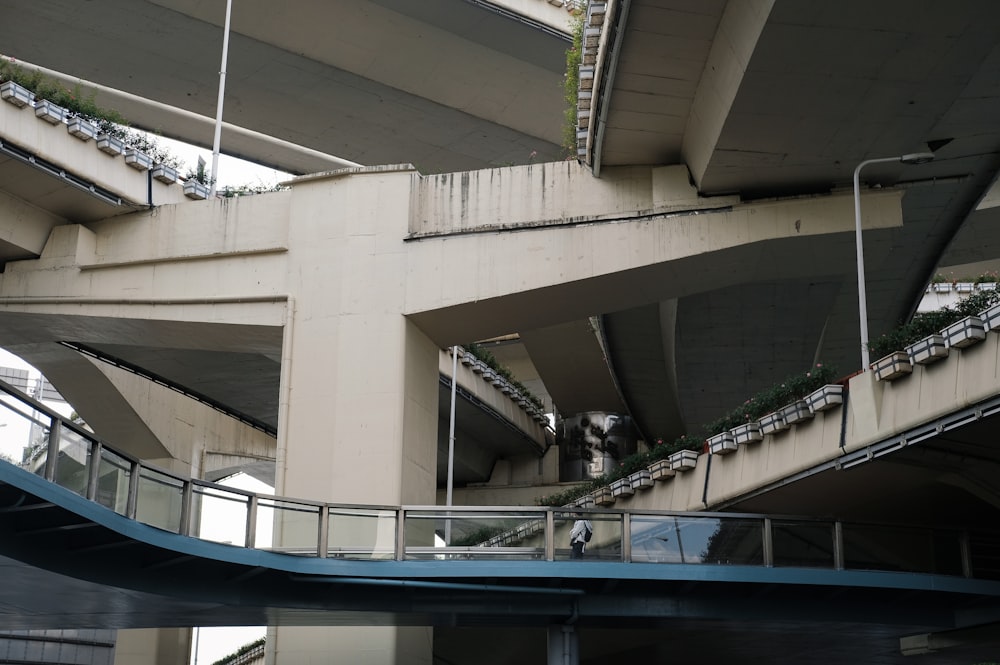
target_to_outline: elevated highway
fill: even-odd
[[[611,0],[591,10],[581,98],[581,161],[604,180],[616,166],[683,164],[702,199],[733,195],[745,200],[839,192],[850,185],[852,169],[864,159],[937,148],[937,161],[920,167],[881,164],[867,169],[862,182],[874,188],[898,183],[905,189],[903,227],[866,233],[871,329],[875,335],[910,315],[936,266],[979,262],[997,257],[992,211],[973,212],[997,172],[997,99],[989,83],[998,55],[995,35],[983,28],[998,11],[989,1],[927,6],[915,13],[904,2],[848,3],[835,12],[787,1],[685,3]],[[541,13],[526,22],[478,3],[440,1],[412,6],[388,2],[350,3],[283,15],[279,29],[263,30],[270,15],[263,6],[245,5],[237,13],[230,83],[239,102],[233,123],[364,164],[411,162],[423,173],[544,160],[554,153],[534,147],[526,135],[557,142],[558,88],[565,42]],[[582,334],[572,343],[588,376],[606,373],[605,352],[615,376],[577,383],[559,359],[564,347],[555,331],[587,330],[587,319],[501,333],[521,333],[528,353],[552,377],[546,383],[567,411],[628,408],[648,439],[692,431],[747,395],[820,359],[847,372],[855,368],[857,317],[852,277],[847,270],[807,278],[792,268],[785,275],[766,277],[747,271],[736,284],[588,314],[602,316],[603,347]],[[153,51],[172,38],[191,47],[174,53],[192,86],[174,85],[159,58],[146,58],[157,69],[135,70],[92,37],[116,10],[113,2],[101,2],[80,19],[94,30],[80,30],[60,17],[65,6],[54,2],[8,5],[20,18],[1,27],[10,55],[104,85],[100,94],[141,94],[209,117],[214,71],[194,64],[216,59],[207,35],[218,34],[222,13],[180,2],[144,2],[138,22],[119,37],[128,48]],[[744,329],[738,352],[717,361],[721,338],[703,332],[728,326],[728,318],[770,313]],[[316,38],[317,25],[350,26],[351,40]],[[721,380],[713,391],[685,389],[708,367]],[[41,50],[27,35],[42,22],[58,48]],[[284,88],[312,91],[274,113]],[[485,120],[482,136],[454,116],[455,110]],[[163,125],[157,110],[136,106],[137,116]],[[374,87],[357,87],[340,75],[347,70]],[[193,125],[186,119],[168,123],[172,136]],[[266,162],[266,149],[246,147],[246,156]],[[144,25],[167,26],[157,39],[143,33]],[[289,35],[303,36],[302,56],[290,44]],[[356,91],[393,88],[378,99]],[[484,63],[483,74],[468,71],[464,61]],[[261,74],[286,63],[276,80]],[[82,47],[92,55],[84,62],[71,54]],[[530,7],[566,13],[539,0]],[[355,109],[330,115],[346,99]],[[481,44],[468,43],[467,34],[479,34]],[[498,122],[523,135],[513,139]],[[852,56],[843,58],[842,45],[850,43]],[[397,119],[406,131],[387,129]]]
[[[499,2],[436,0],[415,3],[404,0],[312,2],[279,12],[268,2],[240,2],[233,10],[226,82],[224,152],[295,173],[317,172],[323,153],[361,164],[412,163],[429,173],[559,159],[563,102],[562,85],[571,13],[542,0]],[[75,2],[46,1],[5,4],[0,35],[5,55],[64,74],[70,86],[82,80],[81,93],[93,93],[96,104],[121,111],[138,127],[211,148],[218,89],[226,5],[184,0],[100,0],[81,12]],[[272,137],[314,150],[314,156],[282,150],[256,134]],[[39,48],[38,34],[46,35],[47,46]]]

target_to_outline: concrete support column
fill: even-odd
[[[295,201],[303,210],[291,210],[289,284],[295,299],[292,323],[286,332],[280,401],[276,470],[276,494],[334,502],[374,504],[434,503],[436,485],[438,365],[439,348],[402,314],[406,298],[407,254],[402,242],[407,232],[411,172],[382,169],[297,184]],[[424,628],[365,627],[335,628],[272,627],[268,633],[267,662],[271,665],[295,665],[319,662],[340,662],[367,665],[430,665],[432,657],[432,629]]]
[[[573,625],[562,624],[548,627],[547,654],[547,665],[579,665],[579,638]]]
[[[115,651],[115,665],[188,665],[190,658],[192,643],[192,628],[161,628],[159,629],[140,629],[118,630]]]

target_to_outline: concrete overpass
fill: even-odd
[[[330,489],[330,478],[320,477],[337,459],[371,454],[361,441],[404,437],[399,487],[386,489],[390,501],[425,494],[434,485],[429,465],[419,460],[434,458],[430,399],[418,396],[437,393],[425,378],[434,374],[438,353],[407,323],[399,331],[398,311],[356,313],[383,294],[367,287],[361,291],[345,290],[343,284],[395,275],[400,284],[410,276],[398,263],[403,252],[386,251],[403,243],[424,267],[442,272],[423,283],[431,288],[458,283],[464,296],[496,298],[469,304],[407,304],[413,326],[431,331],[433,342],[451,339],[441,331],[469,316],[450,341],[469,341],[458,335],[522,333],[533,358],[555,358],[561,331],[580,331],[589,315],[604,314],[605,346],[627,403],[648,435],[667,435],[707,419],[785,374],[798,371],[818,357],[847,371],[856,360],[851,217],[847,204],[828,217],[804,214],[808,207],[842,197],[853,166],[864,159],[938,146],[939,161],[925,167],[871,168],[864,178],[872,184],[900,186],[899,212],[869,211],[867,241],[873,333],[890,325],[913,308],[924,282],[941,261],[948,261],[947,246],[959,247],[958,227],[975,230],[974,241],[962,243],[962,260],[995,256],[995,238],[971,213],[996,175],[996,96],[987,84],[997,58],[989,25],[996,9],[980,2],[947,7],[928,5],[921,13],[897,3],[880,4],[875,11],[859,2],[837,12],[815,11],[791,2],[700,5],[704,10],[689,11],[683,3],[650,9],[638,24],[642,3],[604,7],[608,25],[620,24],[608,46],[635,44],[638,61],[656,64],[653,74],[635,73],[630,89],[648,98],[654,91],[635,86],[643,81],[669,84],[684,77],[669,74],[672,66],[687,65],[690,108],[682,114],[681,158],[665,152],[656,165],[683,161],[689,169],[622,167],[616,174],[610,165],[617,144],[608,120],[631,117],[612,113],[632,96],[627,85],[592,109],[591,118],[606,125],[585,128],[590,146],[604,146],[584,159],[602,180],[564,190],[591,191],[604,207],[593,211],[586,196],[552,211],[518,212],[515,198],[525,192],[538,198],[560,179],[580,179],[571,166],[535,164],[479,174],[431,177],[429,186],[403,188],[397,176],[369,171],[320,185],[321,179],[302,179],[291,194],[271,197],[266,203],[226,205],[217,213],[193,212],[192,204],[124,217],[119,221],[78,218],[76,210],[53,211],[55,198],[20,186],[22,172],[12,170],[8,206],[13,220],[27,217],[44,232],[36,232],[36,249],[15,258],[42,257],[16,276],[10,263],[2,283],[9,299],[4,319],[10,339],[38,362],[65,368],[60,383],[86,378],[107,383],[55,339],[85,338],[132,352],[138,334],[164,349],[182,350],[170,369],[200,382],[202,358],[224,359],[237,338],[236,356],[227,356],[259,380],[262,367],[272,372],[271,383],[252,400],[270,392],[273,412],[288,422],[294,393],[296,414],[320,414],[329,403],[315,390],[332,376],[335,385],[348,386],[357,364],[350,351],[373,339],[372,331],[388,331],[405,341],[386,345],[385,365],[365,365],[384,379],[364,392],[371,399],[340,402],[338,426],[330,431],[315,416],[285,434],[295,441],[337,440],[337,452],[324,451],[322,460],[285,449],[279,440],[278,475],[291,487]],[[373,143],[405,148],[403,159],[373,161],[416,161],[427,173],[450,168],[424,165],[422,157],[443,153],[465,165],[465,142],[476,143],[464,117],[456,118],[441,103],[430,111],[416,103],[418,119],[436,118],[430,125],[414,123],[406,131],[337,131],[341,140],[358,141],[354,153],[323,141],[328,131],[332,98],[300,117],[264,103],[248,104],[270,120],[290,118],[272,132],[325,153],[365,162]],[[437,235],[410,223],[401,192],[436,195],[451,219],[461,221],[468,183],[512,176],[502,187],[504,215],[499,222],[552,222],[549,226],[601,223],[601,229],[459,228]],[[19,21],[2,21],[5,41],[25,50],[10,54],[79,75],[80,22],[58,19],[59,3],[4,5],[50,36],[63,65],[14,32]],[[310,285],[338,285],[321,306],[282,305],[272,281],[259,294],[254,282],[260,267],[312,265],[289,280]],[[178,26],[205,28],[151,3],[134,14],[116,13],[113,3],[99,3],[98,14],[141,17],[131,47],[159,50],[142,26],[167,26],[168,33],[191,41],[192,60],[215,61]],[[702,234],[730,228],[725,221],[772,205],[804,216],[767,214],[776,226],[748,222],[752,243],[740,247],[694,249]],[[326,375],[327,363],[296,371],[295,387],[273,398],[274,364],[291,347],[308,358],[322,358],[334,348],[346,366]],[[291,219],[319,207],[335,228],[297,228],[288,242],[258,219],[251,243],[243,231],[248,206],[267,219]],[[119,57],[88,78],[130,90],[130,79],[154,87],[177,71],[152,59],[162,69],[138,73]],[[569,285],[517,283],[518,272],[532,266],[524,261],[554,247],[566,267]],[[599,393],[581,391],[571,371],[552,369],[554,362],[538,361],[558,378],[547,383],[557,404],[608,403],[608,384]],[[482,164],[528,161],[536,136],[526,141],[495,127],[499,142],[475,153]],[[430,149],[411,143],[440,125],[458,129],[460,147]],[[711,37],[696,48],[683,38],[647,38],[668,25],[698,26]],[[588,376],[602,361],[601,348],[583,333],[573,337],[592,353],[571,360],[588,366]],[[720,330],[738,310],[748,322],[734,343],[705,332]],[[597,257],[616,241],[630,242],[639,264]],[[428,257],[455,240],[469,247],[453,267]],[[512,248],[501,264],[484,248],[494,234]],[[197,302],[176,296],[211,284],[214,299]],[[401,404],[396,418],[374,413],[364,402]],[[394,118],[413,116],[406,96],[384,96],[394,102]],[[692,252],[653,267],[674,241]],[[627,72],[627,62],[609,50],[594,59]],[[261,61],[284,62],[287,54],[268,42]],[[97,318],[61,318],[81,305],[94,306]],[[678,51],[646,55],[643,41],[680,47]],[[671,228],[659,242],[643,228],[661,221]],[[859,35],[851,58],[842,58],[841,39]],[[408,219],[383,241],[381,221]],[[560,237],[551,245],[518,244],[510,239]],[[359,205],[354,197],[375,196],[381,202],[376,212]],[[118,50],[89,44],[94,63]],[[237,266],[229,282],[208,266]],[[895,49],[872,37],[889,26]],[[403,31],[412,35],[433,24],[419,19]],[[365,265],[351,261],[370,250],[380,257]],[[782,152],[755,149],[750,143],[782,144]],[[123,249],[134,241],[151,248],[133,255]],[[252,394],[250,381],[221,388]],[[365,462],[397,464],[396,452]],[[697,371],[706,370],[717,379],[706,389]],[[325,90],[315,77],[303,80],[304,89]],[[220,245],[202,237],[206,226],[220,235]],[[238,309],[239,334],[225,322]],[[103,302],[99,291],[107,285],[116,296]],[[518,293],[501,301],[499,284]],[[824,86],[798,68],[822,73]],[[314,29],[304,24],[291,24],[293,34]],[[606,91],[615,81],[595,70],[595,79],[608,81]],[[328,316],[335,309],[350,331]],[[125,219],[143,221],[127,233]],[[833,225],[817,233],[812,220]],[[366,6],[370,15],[385,17],[380,8]],[[628,279],[614,281],[616,266]],[[297,341],[322,335],[323,343]],[[108,418],[95,403],[96,420]],[[640,108],[632,120],[649,119]],[[337,489],[353,497],[349,483]],[[252,290],[260,300],[242,300]],[[243,87],[249,100],[257,88]],[[306,12],[288,20],[314,18]]]
[[[885,329],[914,310],[922,285],[939,263],[970,263],[995,256],[996,240],[975,230],[989,227],[991,213],[969,216],[996,174],[996,98],[989,88],[989,73],[998,56],[988,25],[996,7],[985,1],[911,11],[905,3],[847,4],[835,13],[788,2],[674,4],[614,1],[595,5],[588,22],[593,91],[581,90],[583,160],[599,175],[606,165],[685,163],[700,196],[738,195],[745,199],[830,192],[849,185],[852,168],[863,159],[942,146],[933,165],[870,167],[864,174],[869,185],[905,184],[905,228],[867,235],[869,293],[887,289],[870,308],[872,333]],[[241,103],[232,122],[361,163],[414,162],[422,172],[530,161],[528,143],[514,156],[504,131],[486,133],[500,142],[484,145],[477,162],[465,158],[439,164],[424,157],[446,152],[440,145],[430,152],[408,142],[467,130],[444,106],[458,109],[555,143],[559,128],[539,129],[535,121],[555,122],[563,40],[553,32],[559,21],[539,13],[527,22],[465,2],[422,3],[419,10],[385,2],[327,8],[365,45],[352,52],[345,43],[314,38],[315,27],[333,14],[283,15],[281,30],[265,30],[266,8],[245,4],[234,19],[235,43],[230,80]],[[547,386],[565,412],[624,407],[615,384],[647,437],[671,436],[700,425],[745,396],[820,358],[849,372],[855,365],[856,312],[849,273],[803,281],[796,276],[763,281],[749,274],[739,285],[603,313],[604,346],[617,375],[608,381],[602,352],[583,319],[555,329],[519,330],[531,359],[546,368]],[[165,70],[133,72],[105,47],[59,18],[59,3],[24,3],[2,30],[12,56],[211,116],[210,96],[159,82],[171,80]],[[422,131],[412,109],[425,107],[387,94],[379,113],[345,113],[351,128],[331,129],[327,110],[341,103],[315,93],[272,114],[280,90],[261,86],[256,72],[293,57],[288,34],[308,35],[306,54],[316,62],[282,70],[287,85],[317,91],[320,80],[291,74],[324,66],[330,94],[367,108],[351,91],[392,88],[436,102],[437,129]],[[176,2],[143,4],[151,24],[168,26],[166,36],[191,45],[180,56],[190,73],[194,62],[212,61],[209,35],[221,24],[221,13]],[[740,347],[755,369],[737,359],[713,361],[720,340],[699,332],[722,325],[733,301],[748,312],[769,311],[768,325],[748,327]],[[574,330],[575,361],[595,378],[588,393],[549,358],[558,358]],[[659,396],[691,383],[699,369],[710,366],[723,380],[712,394],[686,390],[666,405]],[[491,106],[460,61],[491,62],[489,86],[508,101]],[[193,124],[140,104],[135,109],[176,136]],[[384,121],[405,114],[408,132],[358,130],[358,122]],[[36,20],[60,46],[42,51],[26,37]],[[85,16],[96,32],[117,9],[108,1]],[[137,25],[123,37],[132,49],[157,49]],[[448,74],[448,89],[427,84],[427,70]],[[368,88],[358,88],[338,74],[344,70],[368,78]],[[390,37],[415,49],[382,48],[387,24]],[[205,68],[196,89],[212,90],[213,70]],[[474,31],[491,36],[476,47],[460,36]],[[443,41],[425,39],[421,50],[408,39],[431,31]],[[522,9],[564,11],[539,0]],[[531,107],[516,103],[531,80]],[[93,56],[82,63],[71,54],[84,46]],[[776,357],[772,343],[777,336],[788,353]],[[455,54],[448,65],[435,65],[444,51]],[[970,242],[955,236],[965,220]],[[529,66],[505,67],[512,55]],[[206,34],[205,40],[190,40],[191,31]],[[850,41],[850,58],[838,47]],[[406,52],[406,66],[394,54]],[[446,138],[448,146],[467,139]]]
[[[269,2],[242,2],[233,9],[230,41],[225,118],[232,126],[363,164],[413,163],[427,173],[559,159],[563,104],[561,90],[571,13],[542,0],[498,2],[366,0],[311,3],[279,12]],[[100,1],[79,12],[75,2],[20,2],[5,4],[0,38],[6,55],[60,72],[72,83],[83,78],[82,92],[94,91],[97,104],[121,111],[138,126],[211,148],[217,96],[226,5],[180,0]],[[318,157],[281,149],[234,129],[223,136],[224,152],[300,174],[328,169]],[[45,48],[31,35],[46,34]]]

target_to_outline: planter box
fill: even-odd
[[[759,430],[759,426],[757,422],[752,422],[735,428],[730,430],[737,444],[748,444],[762,440],[763,436]]]
[[[955,290],[959,293],[972,293],[975,288],[975,284],[970,282],[959,282],[955,284]]]
[[[810,410],[814,413],[826,410],[835,406],[843,403],[843,386],[838,384],[828,384],[815,391],[806,397],[805,400]]]
[[[875,374],[876,379],[882,381],[891,381],[912,372],[912,365],[908,354],[903,351],[896,351],[878,360],[871,366]]]
[[[648,466],[651,478],[655,481],[661,481],[666,480],[674,476],[676,472],[672,468],[669,459],[662,459],[654,462]]]
[[[604,506],[613,505],[615,502],[615,498],[608,487],[603,487],[593,493],[595,505]]]
[[[12,81],[7,81],[0,85],[0,98],[20,108],[28,105],[31,101],[33,96],[32,93],[22,86]]]
[[[1000,302],[982,311],[978,314],[979,318],[984,322],[984,327],[987,332],[1000,329]]]
[[[590,508],[594,507],[595,503],[593,496],[589,494],[582,496],[573,502],[571,505],[575,507],[584,508]]]
[[[651,472],[647,469],[642,469],[631,474],[627,477],[633,490],[644,490],[653,486],[654,482],[651,476]]]
[[[124,145],[120,139],[110,136],[106,134],[102,134],[96,138],[98,149],[105,153],[113,156],[117,156],[124,153]]]
[[[70,119],[67,125],[67,131],[72,135],[84,141],[88,141],[97,137],[98,131],[97,125],[82,118],[76,117]]]
[[[968,316],[942,330],[941,333],[948,348],[963,348],[984,340],[986,335],[986,330],[983,320],[978,316]]]
[[[161,164],[157,164],[151,171],[152,177],[161,182],[168,184],[173,184],[177,182],[179,178],[178,172],[174,168]]]
[[[789,425],[785,421],[781,411],[777,411],[763,416],[758,422],[761,434],[773,434],[788,429]]]
[[[183,186],[183,192],[186,197],[196,200],[206,200],[211,192],[208,186],[196,180],[191,179],[185,182]],[[467,360],[467,356],[462,356],[460,359],[462,363],[466,365],[470,364]]]
[[[631,496],[635,493],[628,478],[622,478],[612,482],[610,486],[612,497]]]
[[[909,355],[911,363],[926,365],[935,362],[948,356],[949,352],[942,335],[938,334],[932,334],[906,347],[905,351]]]
[[[943,283],[936,283],[932,286],[934,291],[940,293],[946,293],[951,291],[951,283],[941,282]]]
[[[124,153],[126,164],[135,169],[145,171],[152,168],[152,158],[148,155],[134,148],[127,148]]]
[[[728,454],[735,451],[738,447],[736,439],[734,435],[734,431],[725,431],[708,439],[708,445],[711,454],[721,455]]]
[[[673,470],[682,472],[693,468],[697,465],[698,452],[687,450],[682,450],[670,455],[668,459]]]
[[[57,124],[61,123],[65,120],[67,113],[66,109],[47,100],[42,100],[36,103],[35,110],[36,116],[52,124]]]
[[[813,418],[813,412],[809,410],[808,406],[805,400],[800,400],[781,409],[781,413],[787,425],[791,425],[801,421]]]
[[[983,291],[991,291],[996,290],[997,285],[996,282],[984,282],[977,285],[978,290]]]

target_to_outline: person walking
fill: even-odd
[[[593,526],[591,522],[583,517],[583,513],[575,513],[576,519],[570,533],[571,559],[582,559],[585,551],[586,545],[591,539],[593,532]]]

